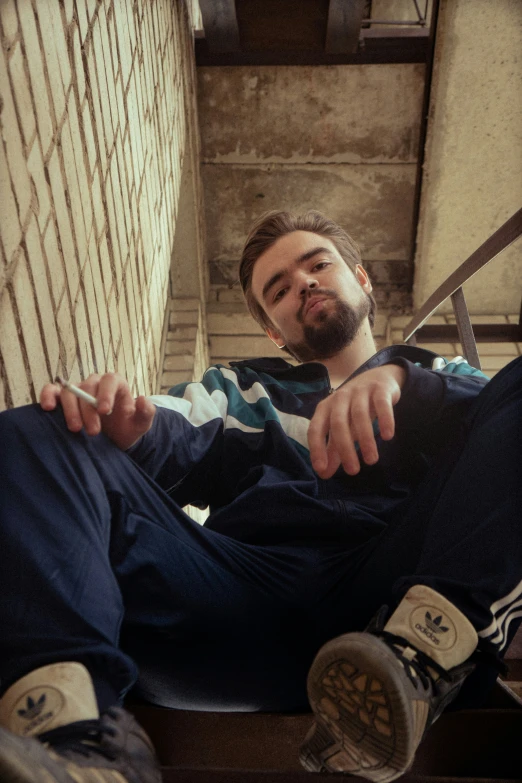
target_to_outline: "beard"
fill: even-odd
[[[356,336],[363,322],[370,313],[370,299],[363,293],[363,297],[357,305],[353,307],[342,301],[334,290],[323,289],[314,291],[314,296],[323,295],[334,301],[334,306],[331,311],[320,311],[314,323],[304,325],[303,332],[303,340],[298,343],[287,342],[285,347],[299,362],[306,362],[330,358],[351,344]],[[304,317],[303,312],[308,300],[306,300],[297,314],[297,319],[300,323],[304,323]]]

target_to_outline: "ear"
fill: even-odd
[[[274,329],[267,326],[265,330],[267,335],[277,347],[281,349],[285,347],[285,342],[280,333]]]
[[[363,289],[367,294],[371,293],[372,289],[372,285],[370,281],[369,277],[366,271],[361,264],[357,264],[355,272],[355,275],[359,283]]]

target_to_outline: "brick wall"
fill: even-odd
[[[128,378],[135,393],[156,391],[160,364],[170,265],[187,133],[195,129],[192,39],[190,21],[183,0],[2,0],[0,7],[0,133],[0,409],[35,400],[41,385],[59,373],[76,381],[94,371],[116,370]]]

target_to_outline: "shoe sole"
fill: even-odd
[[[48,752],[39,744],[17,736],[0,728],[0,783],[73,783],[72,779],[64,769],[54,768],[51,772],[48,768],[50,761]]]
[[[308,697],[316,719],[300,750],[300,761],[307,770],[317,772],[348,772],[381,783],[394,780],[406,771],[412,762],[417,744],[414,730],[415,726],[412,700],[406,695],[403,680],[404,674],[394,654],[384,642],[372,635],[352,633],[335,639],[323,646],[313,663],[308,678]]]

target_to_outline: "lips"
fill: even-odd
[[[307,313],[316,305],[321,302],[325,301],[328,298],[324,296],[317,296],[319,297],[315,297],[311,298],[305,308],[304,315],[306,316]]]

